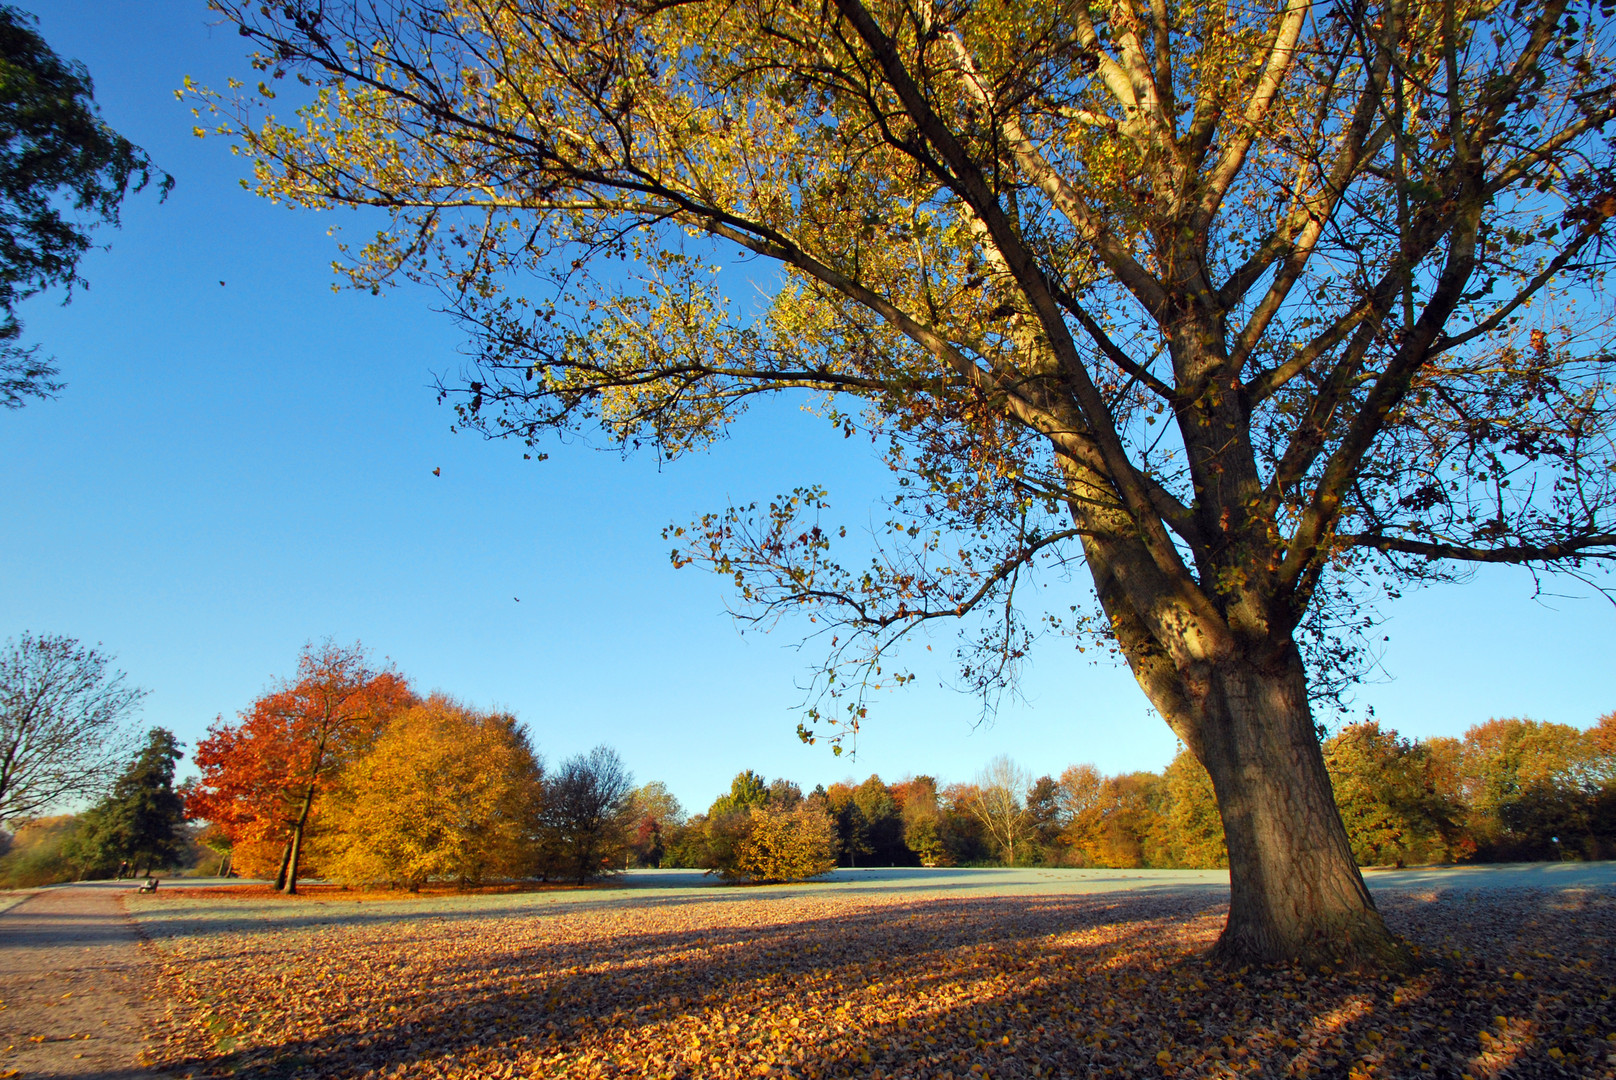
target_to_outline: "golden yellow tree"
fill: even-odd
[[[466,885],[529,872],[542,792],[541,769],[523,730],[511,716],[479,713],[442,696],[436,696],[391,718],[367,754],[348,767],[327,808],[327,874],[337,880],[358,885],[393,884],[416,889],[431,880],[447,880]]]
[[[726,877],[741,877],[758,882],[785,882],[805,880],[830,872],[836,865],[837,837],[834,822],[824,808],[804,801],[791,808],[767,805],[749,807],[749,828],[736,846],[734,866],[723,871]]]
[[[676,455],[708,444],[760,394],[805,393],[848,435],[861,428],[884,447],[902,482],[878,554],[860,566],[837,563],[819,488],[712,515],[680,535],[675,561],[702,561],[734,579],[749,618],[803,611],[831,629],[823,690],[847,711],[816,701],[801,729],[806,739],[856,728],[869,685],[909,678],[887,653],[931,620],[985,615],[964,675],[987,694],[1010,679],[1031,638],[1013,596],[1043,566],[1086,565],[1097,607],[1077,606],[1076,627],[1116,647],[1154,707],[1211,775],[1228,845],[1233,895],[1219,954],[1238,962],[1298,957],[1403,960],[1365,889],[1331,798],[1311,704],[1352,678],[1375,583],[1450,573],[1451,559],[1578,567],[1616,555],[1609,334],[1598,298],[1616,196],[1609,125],[1616,113],[1616,33],[1604,13],[1562,0],[1280,0],[1264,5],[1198,0],[1050,4],[1034,0],[688,0],[327,0],[217,4],[258,47],[259,99],[205,97],[256,164],[262,193],[304,206],[379,206],[393,218],[372,243],[348,252],[354,283],[374,289],[401,275],[437,284],[477,339],[476,368],[451,393],[467,426],[534,444],[558,430]],[[726,298],[718,260],[736,253],[774,261],[780,285],[762,316]],[[295,120],[265,115],[280,86],[304,96]]]

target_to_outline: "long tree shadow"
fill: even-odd
[[[1475,939],[1480,904],[1430,892],[1381,897],[1393,924],[1444,951],[1461,938],[1476,955],[1400,979],[1363,979],[1344,972],[1270,969],[1230,974],[1199,959],[1221,922],[1221,905],[1208,896],[1067,896],[902,902],[737,924],[637,931],[630,911],[621,925],[585,926],[564,940],[524,939],[500,921],[475,934],[423,937],[419,928],[348,944],[344,962],[364,975],[323,987],[326,1005],[293,1018],[312,1033],[278,1040],[263,1025],[273,1011],[302,1008],[285,969],[312,971],[314,956],[275,957],[273,948],[255,950],[256,971],[236,960],[219,968],[241,973],[209,987],[218,1050],[184,1057],[174,1067],[268,1078],[307,1072],[342,1078],[432,1063],[433,1072],[482,1076],[513,1069],[542,1075],[1039,1077],[1149,1072],[1153,1075],[1525,1075],[1603,1058],[1591,1035],[1568,1040],[1558,1019],[1552,1047],[1545,1016],[1564,1018],[1569,983],[1595,989],[1612,976],[1609,949],[1594,944],[1616,928],[1616,907],[1608,894],[1515,894],[1501,917],[1522,927],[1521,940]],[[1571,975],[1497,974],[1504,955],[1512,965],[1585,963]],[[1601,1006],[1581,1004],[1583,1028],[1610,1021],[1608,991]]]
[[[692,908],[718,904],[750,905],[760,901],[841,900],[855,902],[902,896],[942,902],[978,891],[981,901],[1002,899],[1002,886],[991,881],[939,885],[935,883],[853,885],[838,883],[834,890],[814,891],[812,886],[771,887],[717,886],[701,891],[659,895],[651,888],[586,901],[564,893],[561,898],[548,898],[541,894],[515,894],[523,898],[502,903],[478,903],[448,910],[382,895],[305,902],[298,911],[274,910],[267,918],[277,927],[288,931],[406,923],[477,923],[493,919],[528,919],[631,910],[637,908]],[[200,916],[178,909],[145,909],[137,914],[144,933],[157,938],[216,933],[221,929],[256,928],[266,920],[250,915],[235,919],[211,914]],[[1125,893],[1103,893],[1113,899],[1121,895],[1182,896],[1224,898],[1228,891],[1226,882],[1173,882],[1132,886]],[[1087,897],[1090,893],[1030,892],[1024,899]],[[1098,877],[1085,880],[1101,886],[1135,879]]]

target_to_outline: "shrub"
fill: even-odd
[[[822,875],[835,868],[837,837],[830,815],[817,807],[800,804],[792,809],[753,806],[750,810],[749,828],[736,845],[733,866],[720,868],[726,877],[762,882],[798,881]]]
[[[81,868],[71,856],[72,843],[78,831],[79,819],[72,814],[35,819],[18,825],[9,850],[0,860],[0,888],[29,888],[75,880],[80,876]]]

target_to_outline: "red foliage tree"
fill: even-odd
[[[276,887],[294,894],[307,833],[318,802],[344,764],[367,747],[384,721],[396,711],[416,701],[403,677],[391,669],[373,670],[361,646],[344,647],[330,642],[304,647],[296,677],[256,699],[233,725],[216,721],[193,755],[201,776],[185,792],[188,816],[208,820],[226,834],[237,851],[282,849]]]

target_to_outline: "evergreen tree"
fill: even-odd
[[[88,870],[110,871],[123,861],[139,873],[173,864],[181,858],[186,846],[178,830],[185,817],[183,803],[173,786],[175,767],[183,752],[173,734],[162,727],[149,730],[145,746],[118,779],[111,794],[85,814],[75,842],[77,860]]]

